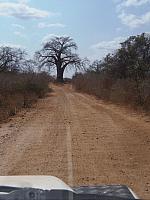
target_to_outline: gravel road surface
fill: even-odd
[[[54,91],[45,98],[39,100],[37,104],[31,109],[22,111],[12,118],[6,123],[0,125],[0,175],[51,175],[56,176],[72,186],[85,185],[112,184],[124,184],[130,186],[142,199],[150,198],[150,118],[137,113],[133,111],[100,101],[93,97],[88,95],[75,92],[70,85],[62,86],[53,86]]]

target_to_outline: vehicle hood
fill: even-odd
[[[33,188],[45,190],[51,190],[55,189],[62,190],[66,190],[73,191],[70,187],[58,178],[51,176],[0,176],[0,186],[20,187],[23,188]]]

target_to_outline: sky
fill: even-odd
[[[120,47],[120,42],[122,42],[132,35],[137,35],[146,32],[150,32],[150,0],[0,0],[0,23],[1,27],[0,36],[0,45],[19,47],[26,49],[29,55],[33,55],[35,51],[40,50],[43,42],[54,36],[71,36],[78,45],[78,52],[82,58],[87,57],[91,60],[102,59],[107,53],[111,53],[116,49]]]

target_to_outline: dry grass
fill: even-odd
[[[100,74],[96,74],[89,72],[88,73],[82,74],[77,74],[73,79],[73,85],[77,91],[83,92],[94,95],[101,99],[108,101],[115,102],[113,103],[119,104],[128,105],[134,108],[141,108],[149,112],[150,110],[150,79],[147,79],[139,82],[139,83],[138,87],[137,84],[134,80],[130,79],[118,79],[116,80],[107,76],[101,76]]]
[[[1,73],[0,76],[0,122],[9,117],[15,115],[17,111],[24,107],[24,108],[29,107],[39,98],[42,98],[47,93],[49,89],[48,85],[49,83],[49,76],[43,73],[41,74],[27,73],[23,74],[11,73]]]

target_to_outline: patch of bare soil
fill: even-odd
[[[67,85],[62,87],[58,86],[53,86],[54,92],[46,98],[39,101],[36,107],[28,112],[21,112],[9,122],[1,125],[0,130],[0,175],[51,175],[56,176],[62,179],[67,183],[74,186],[81,185],[119,184],[124,184],[130,187],[143,199],[150,198],[150,121],[149,117],[142,116],[132,111],[123,109],[119,107],[109,104],[100,101],[91,96],[74,92],[71,87]]]

